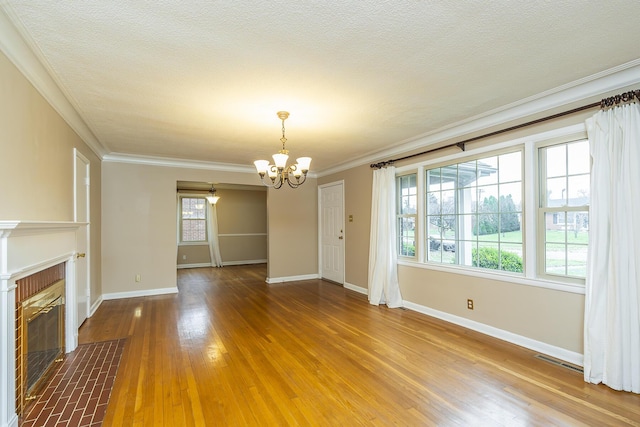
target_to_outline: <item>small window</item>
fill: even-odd
[[[185,197],[181,197],[181,219],[180,224],[181,238],[181,242],[200,242],[207,241],[206,228],[206,206],[207,202],[205,198]]]
[[[416,181],[417,177],[416,173],[397,177],[397,220],[398,252],[399,256],[416,257],[416,244],[415,240],[417,208],[417,190]]]
[[[523,261],[522,204],[523,186],[522,149],[512,152],[471,159],[463,162],[425,170],[426,194],[426,247],[427,261],[431,262],[522,273],[524,269]]]
[[[590,157],[588,140],[582,140],[546,146],[539,149],[540,181],[540,205],[539,218],[541,222],[540,245],[540,274],[584,279],[586,275],[588,240],[590,194]]]

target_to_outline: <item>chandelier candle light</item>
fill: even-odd
[[[282,122],[282,137],[280,140],[282,143],[282,149],[276,154],[272,156],[275,164],[271,165],[268,160],[256,160],[254,163],[258,173],[264,185],[278,189],[282,187],[285,182],[292,188],[296,188],[305,182],[311,161],[311,157],[301,157],[296,159],[297,163],[287,167],[288,151],[285,147],[286,142],[284,121],[289,117],[289,113],[285,111],[279,111],[277,114]],[[264,182],[265,175],[268,175],[270,182]]]

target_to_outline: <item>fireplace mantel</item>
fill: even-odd
[[[84,223],[59,221],[0,221],[0,427],[18,427],[18,419],[15,409],[15,307],[16,301],[15,297],[16,281],[29,275],[62,262],[66,262],[66,287],[65,346],[68,353],[77,347],[77,331],[73,327],[76,318],[75,283],[75,257],[77,248],[76,235],[79,228],[88,224]]]

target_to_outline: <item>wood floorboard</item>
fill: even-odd
[[[361,426],[551,426],[640,426],[640,396],[584,382],[581,374],[536,358],[532,351],[408,310],[369,306],[366,296],[322,280],[314,280],[266,285],[266,265],[178,270],[178,294],[108,301],[80,328],[80,343],[128,338],[105,417],[104,426],[333,426],[338,425]]]

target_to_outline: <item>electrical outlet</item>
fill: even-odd
[[[473,310],[474,308],[474,303],[472,299],[467,299],[467,307],[469,310]]]
[[[182,259],[185,260],[187,259],[187,256],[185,255],[183,255]]]
[[[142,281],[141,280],[141,275],[139,274],[138,273],[135,277],[135,281],[138,282]]]

